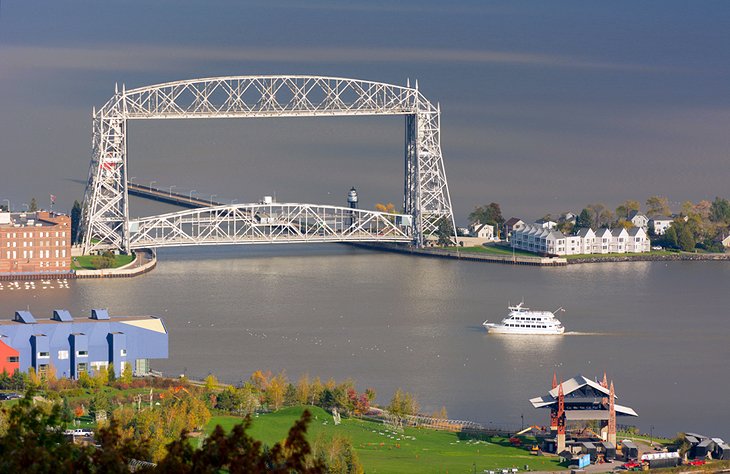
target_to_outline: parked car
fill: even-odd
[[[22,398],[21,394],[15,393],[0,393],[0,400],[9,400]]]
[[[65,434],[74,436],[75,437],[79,436],[80,437],[93,436],[93,431],[86,429],[78,428],[80,429],[70,429],[65,431]]]
[[[691,466],[701,466],[706,464],[706,461],[704,460],[699,459],[696,459],[689,461],[687,464]]]

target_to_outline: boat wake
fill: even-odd
[[[569,336],[604,336],[615,335],[611,333],[591,332],[568,331],[567,331],[562,335]]]

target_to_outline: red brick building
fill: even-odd
[[[70,271],[71,257],[71,221],[69,216],[43,211],[32,213],[0,213],[0,273],[66,273]]]

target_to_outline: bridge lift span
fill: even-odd
[[[441,220],[446,219],[455,230],[451,203],[440,146],[440,109],[432,104],[414,87],[343,78],[314,76],[241,76],[186,80],[127,90],[123,87],[100,109],[93,112],[93,149],[83,207],[80,231],[84,254],[98,250],[115,249],[127,252],[134,248],[228,243],[374,241],[410,241],[419,246],[437,233]],[[404,215],[311,204],[277,204],[269,209],[262,209],[257,204],[214,206],[134,220],[129,219],[128,196],[127,121],[139,119],[177,119],[350,116],[357,115],[404,115],[406,128],[404,198]],[[269,225],[266,219],[275,219]]]

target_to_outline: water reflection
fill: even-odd
[[[558,351],[566,336],[552,335],[526,335],[486,334],[487,343],[499,344],[505,353],[505,362],[520,366],[526,363],[543,363],[556,360]]]

